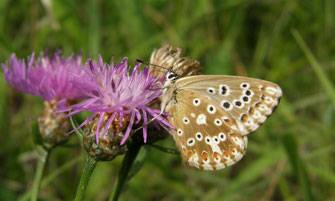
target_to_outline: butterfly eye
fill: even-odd
[[[177,75],[171,72],[168,72],[167,77],[168,80],[172,80],[176,78],[177,76]]]

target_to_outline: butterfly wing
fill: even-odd
[[[231,121],[225,121],[226,117],[228,113],[214,104],[214,102],[204,97],[199,92],[183,90],[177,93],[171,103],[171,106],[168,112],[172,115],[168,117],[169,122],[173,124],[176,129],[172,132],[177,145],[181,152],[184,160],[191,166],[207,170],[217,170],[232,165],[241,159],[246,152],[247,142],[247,137],[241,135],[239,131],[235,129],[233,129]]]
[[[181,78],[176,82],[176,87],[181,90],[196,92],[206,97],[215,103],[215,106],[225,110],[228,114],[226,120],[231,122],[238,127],[238,129],[242,135],[246,135],[254,131],[262,125],[266,119],[270,116],[277,106],[282,95],[282,90],[278,85],[270,82],[258,79],[245,77],[235,76],[211,75],[201,75]]]

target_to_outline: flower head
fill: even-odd
[[[48,101],[55,100],[55,99],[61,101],[58,103],[63,104],[67,101],[77,100],[85,96],[82,91],[75,87],[72,82],[73,76],[69,75],[69,72],[73,73],[84,78],[86,75],[81,64],[81,56],[71,56],[67,58],[61,57],[60,52],[56,52],[53,57],[49,57],[41,53],[40,57],[35,60],[35,54],[33,53],[27,61],[18,59],[15,54],[12,54],[9,64],[5,62],[2,66],[6,80],[16,89],[22,92],[42,96],[44,100]]]
[[[127,65],[127,58],[124,58],[122,62],[116,66],[113,64],[109,65],[103,62],[101,56],[97,62],[88,61],[85,69],[90,76],[88,79],[80,79],[75,73],[71,74],[78,79],[75,79],[75,83],[88,98],[82,102],[68,107],[58,112],[72,111],[68,116],[73,115],[85,110],[93,113],[90,117],[79,126],[76,130],[87,124],[93,119],[97,119],[97,123],[94,131],[96,134],[96,142],[99,142],[99,138],[104,137],[108,130],[115,133],[125,129],[124,135],[119,144],[124,144],[128,137],[134,124],[139,124],[142,119],[143,123],[143,133],[144,143],[147,139],[147,125],[149,118],[159,116],[153,123],[161,126],[167,130],[166,126],[172,127],[167,120],[160,116],[160,111],[149,107],[148,104],[153,100],[157,98],[161,95],[161,90],[159,90],[158,78],[154,78],[149,72],[146,66],[143,71],[138,71],[142,63],[136,64],[131,74],[130,69]]]

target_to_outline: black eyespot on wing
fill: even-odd
[[[221,94],[224,95],[226,94],[227,90],[228,89],[224,86],[222,86],[221,89]]]
[[[237,106],[241,106],[242,103],[239,101],[235,101],[235,105]]]
[[[223,107],[227,109],[230,108],[230,103],[226,102],[224,102],[223,105]]]

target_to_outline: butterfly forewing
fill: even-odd
[[[245,77],[235,76],[211,75],[199,75],[201,76],[185,77],[177,80],[176,87],[179,91],[192,91],[198,93],[200,98],[209,98],[217,108],[226,112],[226,121],[231,122],[242,135],[248,134],[256,130],[272,113],[277,106],[282,95],[282,92],[279,86],[273,83],[263,80]]]
[[[240,160],[246,152],[247,142],[247,137],[242,135],[236,127],[231,121],[225,121],[229,114],[212,101],[208,99],[200,92],[189,90],[181,90],[176,94],[168,111],[171,115],[168,119],[176,128],[173,132],[176,143],[182,154],[183,158],[189,165],[206,170],[215,170],[224,168],[233,164]]]

